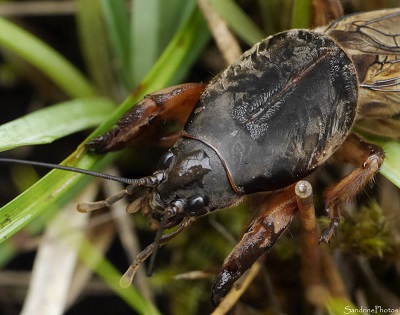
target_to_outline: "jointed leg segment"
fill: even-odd
[[[384,153],[383,149],[375,145],[367,143],[355,135],[351,134],[336,153],[340,158],[359,166],[338,183],[329,188],[328,189],[325,194],[325,204],[331,220],[329,227],[324,232],[320,238],[320,242],[329,242],[329,241],[340,221],[340,214],[339,207],[342,202],[348,201],[355,197],[374,177],[384,161]]]
[[[78,204],[77,208],[79,212],[88,212],[111,206],[112,205],[126,196],[134,194],[140,187],[154,187],[158,185],[162,181],[165,179],[165,171],[156,171],[153,175],[145,177],[135,180],[130,184],[123,190],[118,193],[103,200],[95,202],[91,202],[83,203]]]

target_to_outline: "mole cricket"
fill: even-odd
[[[330,217],[330,226],[321,234],[320,241],[328,242],[339,224],[340,205],[356,196],[374,177],[384,160],[384,151],[378,146],[367,143],[351,132],[354,125],[363,130],[388,137],[400,138],[400,9],[389,9],[346,16],[317,31],[297,29],[278,33],[259,42],[207,84],[189,83],[170,87],[147,95],[121,118],[114,129],[87,143],[87,149],[96,154],[102,154],[142,142],[151,141],[171,148],[160,158],[160,168],[151,175],[138,179],[115,178],[79,169],[47,164],[48,166],[107,178],[129,184],[122,192],[101,201],[78,204],[79,211],[86,212],[107,207],[128,195],[135,199],[128,207],[127,212],[142,210],[143,214],[159,223],[155,241],[140,253],[121,280],[123,286],[130,285],[137,267],[162,245],[177,235],[199,217],[239,203],[245,197],[265,191],[274,195],[275,205],[252,221],[242,238],[225,261],[220,272],[216,276],[212,291],[212,304],[217,305],[238,278],[262,255],[269,250],[290,224],[298,209],[295,198],[294,185],[317,169],[336,153],[357,167],[338,183],[327,189],[324,196],[326,209]],[[165,131],[171,123],[180,125],[179,131]],[[175,231],[163,234],[164,230],[177,226]],[[45,163],[26,162],[45,167]],[[17,162],[12,159],[0,159],[4,162]]]

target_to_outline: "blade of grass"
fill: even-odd
[[[311,19],[311,1],[309,0],[295,0],[293,4],[292,15],[291,27],[294,28],[308,28],[310,27]]]
[[[258,0],[257,3],[260,8],[261,14],[263,20],[264,30],[267,35],[272,35],[278,32],[289,28],[290,24],[290,14],[281,14],[284,12],[291,12],[292,4],[291,0],[272,0],[266,1],[262,0]]]
[[[51,79],[71,97],[87,97],[95,94],[95,89],[89,81],[67,60],[52,48],[31,34],[20,27],[0,17],[0,45],[16,54],[39,69]]]
[[[262,31],[258,27],[250,18],[234,1],[230,0],[210,0],[211,3],[222,18],[226,21],[229,26],[240,38],[244,40],[247,44],[252,45],[260,41],[265,37]]]
[[[176,63],[174,67],[178,69],[177,70],[174,75],[169,78],[168,81],[165,81],[165,85],[169,84],[173,85],[182,82],[191,68],[186,66],[182,67],[172,58],[176,53],[180,55],[181,60],[181,64],[186,65],[192,65],[198,58],[200,54],[211,37],[201,14],[197,13],[191,17],[193,24],[198,24],[201,31],[197,32],[196,37],[191,37],[190,33],[186,34],[185,39],[187,43],[191,48],[189,54],[184,52],[184,48],[180,49],[175,49],[167,48],[165,52],[169,54],[169,56],[166,54],[160,57],[160,60],[163,60],[164,63],[167,63],[169,58],[171,64],[172,63]],[[151,82],[148,80],[154,80],[157,73],[152,71],[151,73],[155,74],[155,77],[147,76],[145,82]],[[179,48],[179,41],[174,44]]]
[[[86,183],[88,179],[80,175],[56,171],[52,171],[33,186],[0,210],[0,243],[8,238],[34,218],[42,214],[44,210],[56,210],[66,204]],[[197,47],[196,38],[204,38],[205,28],[203,21],[198,13],[194,13],[177,34],[175,38],[146,79],[144,84],[122,104],[120,108],[90,136],[98,135],[109,129],[123,112],[134,104],[142,95],[166,85],[168,81],[175,77],[175,73],[189,67],[187,55],[191,55],[192,47]],[[140,312],[145,314],[157,314],[147,302],[140,298],[134,289],[123,290],[118,286],[120,274],[114,273],[114,267],[104,260],[98,267],[98,273],[113,287],[115,291]],[[116,155],[109,155],[103,157],[87,155],[82,145],[63,162],[67,164],[87,169],[98,169],[109,163]],[[84,246],[84,255],[83,260],[96,256],[94,252]],[[175,55],[175,50],[180,53]],[[146,310],[140,311],[140,307]]]
[[[161,26],[159,22],[162,14],[160,6],[160,1],[156,0],[136,0],[132,2],[131,39],[132,66],[131,73],[132,73],[134,86],[138,85],[143,79],[146,74],[151,68],[158,56],[160,47],[159,46],[159,39]]]
[[[196,55],[192,50],[194,48],[196,53],[200,50],[199,47],[203,47],[210,36],[203,18],[200,12],[196,9],[191,15],[186,22],[186,26],[182,27],[175,37],[171,41],[169,45],[143,81],[136,93],[143,93],[142,90],[147,88],[151,83],[153,86],[153,82],[157,81],[156,89],[150,91],[152,92],[166,86],[171,82],[176,80],[176,74],[184,71],[188,69]],[[162,70],[166,74],[161,77],[159,74]],[[187,53],[187,47],[190,47],[190,53]],[[196,29],[195,33],[192,31]]]
[[[86,264],[94,270],[112,289],[115,292],[130,306],[141,314],[155,315],[160,314],[156,308],[147,301],[131,286],[127,288],[121,288],[119,285],[119,281],[122,276],[114,266],[106,260],[103,259],[102,253],[97,250],[87,239],[84,239],[80,245],[79,256],[82,262]],[[92,261],[98,261],[94,266]]]
[[[46,209],[51,207],[59,208],[66,204],[81,189],[88,179],[78,174],[54,170],[41,179],[40,181],[6,205],[0,209],[0,242],[4,241],[19,230],[35,217],[39,215]],[[201,36],[200,34],[206,32],[204,23],[198,11],[195,11],[185,24],[175,36],[171,43],[147,76],[139,90],[129,96],[125,102],[109,117],[109,119],[93,132],[90,137],[94,137],[110,129],[115,122],[125,111],[139,100],[143,95],[167,85],[174,77],[180,67],[188,68],[190,64],[182,64],[182,60],[185,60],[187,54],[191,54],[191,49],[195,44],[196,39]],[[66,164],[86,169],[98,169],[109,163],[115,156],[113,153],[103,157],[91,155],[86,153],[82,144],[63,162]]]
[[[111,97],[115,94],[116,86],[116,81],[113,75],[113,60],[110,55],[109,48],[108,37],[106,31],[102,8],[100,0],[77,0],[77,24],[80,41],[80,45],[85,61],[85,63],[92,79],[94,81],[101,92]]]
[[[131,89],[134,85],[130,70],[131,68],[131,60],[130,27],[129,15],[126,8],[126,2],[123,0],[115,0],[111,1],[107,0],[102,0],[101,2],[104,16],[107,24],[108,33],[115,58],[118,62],[116,65],[117,72],[126,89]]]
[[[394,140],[382,138],[365,132],[361,130],[354,126],[353,131],[361,136],[362,138],[371,143],[373,143],[379,146],[384,149],[385,155],[385,159],[383,164],[379,172],[395,185],[400,188],[400,142]]]
[[[399,188],[400,188],[400,143],[395,141],[389,140],[379,140],[374,142],[383,148],[385,152],[386,157],[384,162],[379,172],[383,175]]]
[[[182,74],[187,72],[191,65],[205,45],[210,35],[200,12],[197,9],[192,11],[190,16],[173,38],[160,57],[138,87],[114,112],[111,118],[102,125],[91,135],[92,137],[105,132],[112,126],[114,122],[134,104],[145,95],[158,90],[176,81]]]
[[[12,166],[10,170],[12,175],[13,184],[17,187],[18,191],[23,191],[37,182],[39,178],[33,168],[23,165]],[[8,241],[0,244],[0,268],[2,268],[11,261],[14,257],[22,252],[26,251],[26,242],[22,241]],[[24,238],[28,240],[34,239],[38,234],[42,232],[45,226],[55,213],[55,211],[45,211],[42,214],[30,222],[24,229]]]
[[[360,311],[360,309],[355,306],[352,302],[342,298],[328,297],[324,302],[324,306],[329,315],[341,315],[347,313],[355,313]]]
[[[0,243],[7,239],[23,227],[34,218],[42,214],[45,210],[54,211],[62,207],[76,195],[88,181],[87,177],[76,174],[54,170],[44,177],[37,183],[5,206],[0,211]],[[140,89],[131,95],[127,99],[90,137],[98,135],[109,129],[122,114],[145,94],[164,86],[175,77],[175,72],[182,71],[181,67],[187,68],[191,65],[183,62],[191,52],[192,47],[196,46],[196,38],[203,37],[206,30],[203,20],[198,12],[194,12],[185,24],[176,35],[171,43],[146,78]],[[103,167],[114,159],[116,154],[110,154],[104,157],[86,154],[82,145],[63,162],[72,166],[95,170]],[[123,290],[118,286],[120,274],[114,274],[110,280],[114,267],[104,260],[98,267],[98,272],[108,279],[107,281],[130,305],[134,304],[137,308],[137,303],[141,304],[143,300],[134,296],[133,289]],[[87,259],[95,254],[86,255],[90,250],[84,248],[85,255],[82,259]]]
[[[157,2],[159,15],[156,20],[153,15],[156,33],[154,33],[154,37],[157,38],[158,46],[153,48],[158,49],[156,56],[158,57],[170,41],[173,35],[190,16],[194,10],[196,5],[195,1],[175,0],[170,0],[167,2]],[[207,32],[201,33],[191,50],[192,54],[187,54],[185,59],[181,63],[188,64],[186,63],[192,64],[199,54],[209,37]],[[147,38],[141,43],[137,42],[133,42],[132,51],[133,56],[143,55],[142,47],[147,45]],[[177,84],[183,80],[187,73],[187,69],[181,66],[182,71],[178,72],[173,80],[168,84]],[[143,66],[137,63],[132,67],[133,71],[136,71],[137,67],[141,67]],[[148,11],[149,18],[151,18],[152,13]],[[144,18],[143,13],[140,19]]]
[[[27,189],[38,181],[39,179],[38,175],[32,167],[24,165],[15,165],[10,168],[11,176],[13,183],[17,188],[21,192]],[[22,252],[26,251],[26,241],[8,241],[0,244],[0,268],[2,268],[11,261],[14,257]],[[55,215],[55,211],[45,211],[39,216],[38,216],[27,225],[24,229],[24,238],[28,240],[35,239],[39,233],[41,233],[50,219]]]
[[[171,39],[179,28],[181,27],[183,22],[187,20],[194,9],[196,5],[196,1],[178,0],[169,0],[167,1],[160,1],[160,8],[161,12],[159,25],[168,27],[161,27],[158,39],[162,50],[167,46]],[[158,52],[161,53],[161,51]]]
[[[97,126],[105,120],[115,108],[114,103],[105,98],[95,97],[96,98],[77,99],[51,106],[24,116],[13,121],[4,124],[0,126],[0,152],[14,148],[19,146],[50,143],[60,138],[85,129]]]
[[[195,1],[170,0],[166,3],[158,0],[140,0],[132,2],[132,13],[131,30],[132,36],[131,40],[132,66],[131,72],[134,79],[135,86],[140,82],[159,56],[175,32],[181,25],[182,21],[186,20],[194,9],[195,5]]]
[[[76,212],[74,203],[73,201],[49,221],[39,244],[35,259],[28,289],[20,315],[43,315],[64,314],[66,306],[66,300],[71,283],[77,261],[77,250],[75,250],[85,236],[82,232],[88,227],[89,216],[83,216]],[[94,198],[97,192],[96,185],[89,185],[82,194],[88,198]]]

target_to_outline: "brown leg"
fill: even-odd
[[[335,154],[335,156],[359,166],[337,184],[327,189],[325,196],[325,200],[326,208],[331,220],[329,227],[324,232],[320,238],[320,242],[328,242],[332,236],[340,221],[340,214],[339,207],[341,203],[348,201],[355,197],[373,178],[378,171],[384,160],[384,150],[378,146],[368,143],[360,139],[357,135],[351,134]]]
[[[277,193],[269,198],[266,205],[261,210],[257,218],[252,221],[240,241],[225,260],[221,270],[217,275],[214,281],[212,292],[212,303],[215,307],[232,287],[235,281],[241,277],[245,271],[249,269],[257,259],[269,250],[286,229],[297,212],[297,206],[294,188],[294,184]]]
[[[104,200],[93,202],[79,203],[77,207],[78,211],[84,213],[100,209],[106,207],[108,207],[112,205],[123,198],[128,195],[135,197],[135,199],[139,199],[147,193],[147,188],[155,187],[162,181],[165,176],[165,171],[156,171],[152,175],[148,176],[138,179],[133,179],[131,184],[130,184],[123,190],[114,195],[109,197]],[[129,206],[127,210],[130,212],[135,212],[134,206]],[[137,205],[134,200],[134,205]]]
[[[138,103],[124,114],[118,122],[116,127],[105,134],[99,137],[90,140],[86,145],[90,151],[101,154],[122,149],[128,146],[134,146],[140,144],[155,144],[168,147],[171,147],[179,137],[182,129],[205,87],[203,84],[191,83],[187,83],[167,88],[150,94],[146,96]]]
[[[124,288],[130,286],[137,270],[142,263],[154,252],[156,246],[162,246],[168,242],[180,233],[186,228],[192,224],[196,219],[195,217],[186,217],[182,222],[177,229],[170,233],[163,235],[160,240],[158,244],[154,242],[149,245],[137,255],[136,259],[134,260],[120,280],[120,286]]]

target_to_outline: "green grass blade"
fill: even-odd
[[[267,1],[263,0],[258,0],[257,2],[259,7],[263,22],[265,33],[268,35],[272,35],[289,28],[291,18],[290,14],[282,14],[285,12],[291,12],[292,6],[291,0],[271,0]]]
[[[91,136],[92,137],[101,134],[110,129],[115,122],[132,106],[145,95],[151,93],[167,86],[176,81],[182,74],[187,72],[197,55],[205,45],[210,35],[201,13],[196,8],[191,14],[171,41],[170,43],[136,90],[116,109],[110,118],[101,125]]]
[[[5,48],[11,51],[36,67],[44,73],[71,97],[87,97],[95,94],[95,89],[87,79],[67,60],[52,48],[31,34],[20,27],[0,17],[0,45]]]
[[[77,194],[90,178],[78,174],[53,170],[38,182],[5,206],[0,209],[0,242],[6,240],[32,220],[47,211],[56,211],[61,208]],[[165,86],[175,78],[175,74],[182,71],[182,68],[189,68],[190,64],[184,62],[188,61],[187,55],[192,55],[192,49],[198,45],[195,38],[205,38],[208,33],[200,13],[196,11],[175,36],[171,43],[148,75],[139,89],[128,97],[124,103],[93,133],[91,137],[98,135],[110,129],[123,112],[134,104],[145,94]],[[134,296],[133,287],[127,291],[119,288],[116,275],[110,276],[113,268],[106,262],[104,262],[95,270],[126,302],[139,311],[144,307],[144,314],[157,314],[156,310],[146,302],[141,306],[143,300]],[[85,149],[81,146],[65,160],[64,164],[92,170],[100,169],[111,162],[116,154],[109,154],[104,157],[87,154]],[[87,255],[81,259],[87,259]],[[89,251],[84,244],[85,250]]]
[[[46,209],[53,207],[60,208],[70,201],[86,182],[88,178],[79,174],[71,173],[57,170],[53,170],[34,185],[5,206],[0,209],[0,242],[7,239],[19,230],[34,218],[41,214]],[[95,130],[90,137],[96,136],[110,129],[118,118],[144,95],[167,85],[170,81],[174,79],[176,73],[183,67],[187,68],[191,65],[180,63],[185,59],[187,54],[191,54],[191,49],[195,44],[196,38],[203,36],[199,34],[206,32],[204,22],[199,12],[195,11],[192,16],[176,35],[171,43],[147,76],[140,88],[125,101],[100,127]],[[86,169],[98,169],[109,163],[115,155],[111,154],[104,157],[87,154],[82,145],[63,162],[65,164]]]
[[[352,302],[342,298],[336,298],[330,297],[324,300],[324,306],[329,315],[339,315],[346,314],[355,313],[360,311]]]
[[[400,142],[394,140],[382,138],[363,131],[354,126],[353,131],[358,134],[364,139],[368,142],[375,144],[379,146],[384,150],[385,154],[385,159],[383,164],[379,172],[395,185],[400,188]]]
[[[74,197],[89,179],[74,173],[58,171],[52,171],[34,185],[6,205],[0,209],[0,241],[4,241],[26,225],[30,221],[46,210],[50,211],[58,209],[65,205],[71,199]],[[83,168],[92,167],[99,158],[84,156],[78,160],[80,149],[68,158],[72,162],[68,165],[74,165]]]
[[[0,242],[6,240],[22,228],[33,219],[48,209],[59,209],[66,205],[80,190],[89,180],[88,176],[83,176],[79,174],[56,170],[53,170],[31,187],[6,205],[0,209]],[[62,163],[64,164],[85,169],[89,169],[93,170],[100,169],[109,163],[113,160],[114,155],[110,154],[105,157],[86,153],[83,144]],[[88,137],[93,137],[102,133],[111,128],[118,116],[114,114],[99,127]],[[121,106],[128,108],[134,105],[139,97],[129,97]]]
[[[159,39],[161,26],[159,22],[161,13],[160,0],[134,0],[132,4],[131,38],[132,66],[131,70],[135,87],[139,84],[157,59],[159,52]]]
[[[262,31],[258,27],[251,19],[234,1],[230,0],[211,0],[211,3],[217,11],[222,18],[226,21],[229,26],[239,37],[245,41],[250,45],[253,45],[261,40],[265,37]]]
[[[128,11],[126,9],[126,1],[122,0],[115,0],[111,1],[107,0],[102,0],[101,2],[105,19],[107,24],[108,34],[110,39],[113,52],[118,63],[116,67],[117,72],[126,89],[131,89],[133,86],[133,79],[131,73],[131,53],[130,20]]]
[[[156,87],[153,91],[160,89],[166,86],[171,82],[176,81],[176,74],[188,69],[195,54],[193,54],[193,50],[199,51],[199,45],[205,45],[209,37],[209,33],[201,13],[196,9],[187,20],[184,25],[177,33],[151,70],[143,81],[137,92],[142,93],[142,89],[157,81]],[[160,76],[161,70],[164,74]],[[191,53],[187,53],[189,50]]]
[[[400,143],[390,140],[380,140],[374,142],[384,149],[386,156],[385,160],[379,172],[383,175],[399,188],[400,188]]]
[[[113,60],[110,55],[108,37],[106,31],[102,8],[100,0],[76,0],[77,8],[77,24],[80,41],[80,45],[85,61],[86,66],[91,78],[102,93],[104,95],[113,96],[116,85],[116,81],[113,75]]]
[[[103,258],[103,254],[96,249],[87,239],[84,238],[80,246],[79,256],[82,261],[96,272],[109,286],[116,293],[129,305],[139,313],[145,315],[157,315],[161,313],[150,303],[143,298],[133,286],[126,288],[119,287],[119,281],[122,275],[118,271],[113,265]],[[92,261],[99,262],[93,265]]]
[[[132,35],[131,46],[132,57],[131,70],[135,85],[141,82],[174,34],[184,21],[188,18],[195,8],[195,1],[171,0],[167,2],[156,0],[139,0],[133,2],[132,9],[132,16],[131,31]]]
[[[37,111],[0,126],[0,151],[8,150],[19,146],[50,143],[55,140],[79,131],[97,126],[106,119],[115,108],[114,104],[109,99],[97,97],[95,98],[77,99],[52,106]]]
[[[164,51],[171,39],[177,31],[188,18],[195,8],[196,4],[196,1],[178,0],[169,0],[167,1],[160,1],[160,9],[162,13],[160,17],[159,25],[161,26],[158,41],[159,39],[160,47]],[[158,51],[161,53],[163,51]]]
[[[292,17],[291,27],[294,28],[309,28],[311,23],[311,1],[309,0],[295,0],[293,4]]]

